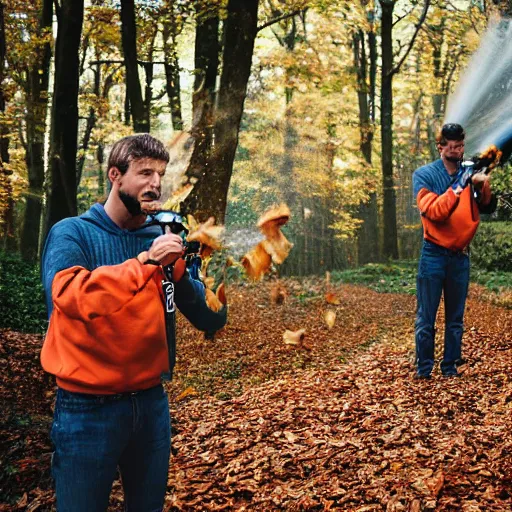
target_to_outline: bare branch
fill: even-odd
[[[272,19],[265,23],[257,27],[257,32],[258,32],[272,25],[284,20],[301,14],[305,12],[305,9],[300,9],[302,10],[297,10],[287,14],[282,15]]]
[[[395,74],[398,73],[401,67],[405,61],[411,51],[418,33],[426,18],[427,14],[430,4],[430,0],[425,0],[425,1],[422,13],[416,25],[414,33],[409,44],[408,48],[397,65],[392,69],[391,74]]]
[[[405,15],[401,16],[397,16],[396,20],[394,21],[392,25],[393,27],[399,23],[405,18],[411,14],[414,10],[414,8],[411,9],[411,10],[403,14]]]

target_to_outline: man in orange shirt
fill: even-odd
[[[441,296],[444,292],[445,316],[444,353],[440,366],[442,374],[447,377],[457,376],[457,362],[461,360],[461,344],[463,329],[463,318],[469,282],[469,245],[479,225],[479,212],[490,213],[494,203],[489,183],[489,176],[483,173],[472,174],[463,164],[465,131],[461,125],[449,123],[443,126],[437,140],[440,159],[416,170],[413,175],[413,190],[420,213],[424,232],[424,239],[417,276],[417,313],[415,331],[417,378],[430,378],[434,365],[435,322]]]
[[[55,450],[52,461],[59,512],[99,512],[107,509],[112,483],[119,468],[125,493],[125,509],[129,511],[158,511],[162,509],[166,490],[170,450],[170,423],[168,398],[161,381],[171,379],[175,358],[174,313],[175,305],[196,328],[213,333],[226,323],[226,307],[215,313],[206,306],[204,285],[190,276],[184,262],[182,237],[174,233],[162,234],[160,227],[147,222],[146,212],[161,196],[161,182],[170,156],[161,142],[146,133],[123,138],[114,145],[109,156],[108,175],[112,188],[105,204],[96,203],[82,216],[65,219],[53,226],[46,241],[42,264],[42,276],[51,320],[40,357],[44,369],[56,376],[58,386],[52,433]]]

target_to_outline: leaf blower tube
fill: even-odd
[[[480,172],[484,172],[487,174],[498,165],[503,165],[510,157],[512,153],[512,127],[500,136],[495,144],[490,146],[479,154],[464,162],[462,165],[466,167],[472,167],[473,173]]]

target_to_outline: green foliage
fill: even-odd
[[[493,192],[498,198],[498,205],[496,215],[497,219],[503,221],[508,220],[508,221],[512,220],[512,167],[510,164],[502,167],[499,167],[493,170],[491,177],[492,188]]]
[[[356,269],[332,272],[331,277],[333,282],[337,281],[365,286],[381,293],[402,293],[415,294],[416,288],[417,261],[402,261],[389,264],[369,264]],[[479,268],[474,263],[472,255],[471,282],[482,285],[491,291],[498,293],[508,289],[512,289],[512,272],[496,271],[491,271]]]
[[[23,332],[34,333],[43,333],[47,327],[47,317],[39,266],[22,261],[19,255],[4,253],[0,253],[0,328],[8,328]]]
[[[506,272],[488,271],[476,268],[471,270],[471,281],[479,284],[496,293],[500,293],[506,290],[512,290],[512,272]]]
[[[471,245],[471,251],[472,265],[483,270],[512,272],[512,222],[482,222],[476,235]]]
[[[402,293],[415,294],[416,284],[417,261],[406,261],[385,264],[369,264],[359,268],[332,272],[331,277],[333,281],[340,281],[347,283],[363,285],[378,292],[385,293]]]

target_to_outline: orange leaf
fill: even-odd
[[[217,297],[222,304],[225,305],[227,304],[227,299],[225,291],[225,287],[224,283],[221,283],[217,289],[216,294]]]
[[[207,288],[205,290],[205,294],[206,302],[208,306],[212,311],[217,312],[224,306],[217,296],[211,289]]]
[[[176,401],[180,401],[190,396],[196,396],[199,394],[198,393],[195,388],[191,387],[187,387],[182,393],[180,393],[176,399]]]
[[[262,215],[258,221],[257,225],[266,237],[264,244],[265,249],[275,263],[280,264],[285,260],[293,246],[286,238],[280,229],[290,218],[290,211],[287,205],[281,203],[281,205],[270,209]]]
[[[271,263],[271,258],[265,249],[263,242],[261,242],[257,245],[242,258],[241,262],[244,267],[249,278],[255,280],[259,280],[263,275],[266,272],[270,269]]]
[[[264,234],[268,237],[272,237],[272,234],[288,221],[290,217],[290,211],[287,205],[283,204],[277,206],[270,209],[261,216],[257,223],[257,225]]]
[[[325,294],[325,299],[328,304],[337,305],[341,304],[340,303],[340,301],[338,297],[333,292],[329,292]]]
[[[220,237],[224,229],[224,226],[214,226],[215,221],[214,217],[210,217],[205,223],[201,224],[187,236],[187,242],[197,241],[202,243],[200,253],[201,257],[206,258],[210,256],[213,251],[221,249],[222,245],[220,239]]]
[[[272,259],[276,264],[280,264],[284,262],[293,246],[293,244],[288,241],[282,232],[279,229],[272,238],[268,238],[262,242],[264,245],[265,249]]]

